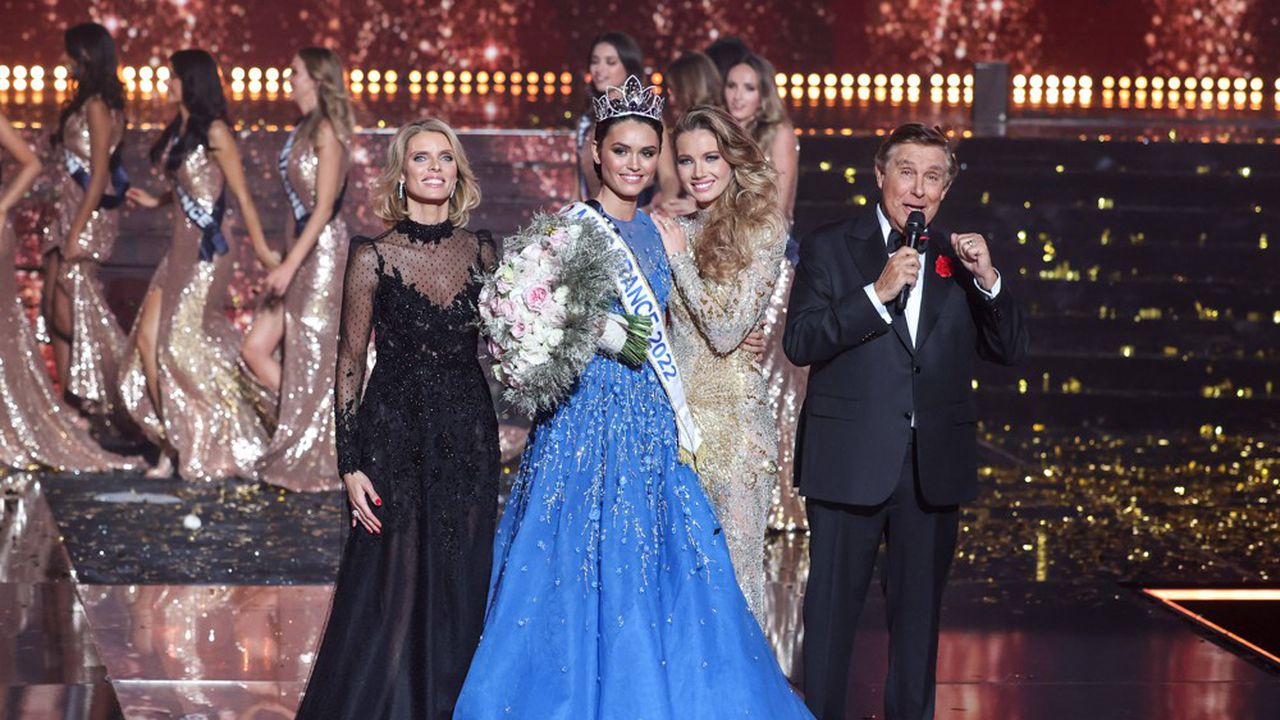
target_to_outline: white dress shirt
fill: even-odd
[[[912,343],[915,344],[924,290],[924,274],[927,270],[923,254],[916,280],[909,294],[904,314]],[[863,287],[864,291],[872,304],[887,324],[892,324],[893,319],[889,310],[876,293],[874,280]],[[876,213],[882,233],[882,239],[888,252],[888,239],[892,229],[891,225],[879,204],[876,204]],[[974,278],[975,287],[989,299],[993,299],[999,294],[1001,287],[1000,277],[997,270],[997,278],[990,291],[983,289]],[[949,242],[949,239],[935,238],[929,242]]]

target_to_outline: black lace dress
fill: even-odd
[[[482,629],[491,564],[500,466],[496,422],[490,393],[478,359],[477,271],[492,269],[496,253],[490,239],[445,224],[428,226],[405,220],[380,237],[353,239],[346,267],[336,379],[337,450],[340,473],[365,472],[383,501],[374,511],[383,524],[381,534],[371,534],[361,526],[349,530],[329,618],[298,718],[449,719]],[[375,336],[376,364],[365,387],[366,353],[371,333]]]

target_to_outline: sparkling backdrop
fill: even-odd
[[[299,0],[295,2],[215,2],[203,0],[0,0],[0,17],[4,17],[0,62],[55,63],[62,49],[55,29],[91,17],[114,31],[128,63],[158,63],[176,48],[205,46],[229,64],[285,65],[292,49],[309,43],[336,46],[354,65],[407,68],[430,67],[580,70],[589,38],[606,29],[623,29],[639,39],[650,67],[660,70],[685,49],[700,48],[721,35],[740,35],[783,69],[919,71],[961,69],[981,59],[1010,59],[1015,71],[1125,73],[1142,71],[1280,74],[1280,54],[1260,52],[1280,39],[1280,6],[1266,0],[1077,0],[1068,4],[1051,0],[899,0],[833,0],[804,4],[772,0],[717,2],[710,0],[466,0],[340,2],[336,0]]]

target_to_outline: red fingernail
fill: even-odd
[[[381,506],[382,502],[379,498],[375,498],[374,503],[377,506]]]

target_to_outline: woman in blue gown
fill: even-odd
[[[812,718],[789,686],[736,583],[722,533],[693,468],[683,463],[675,409],[653,366],[630,367],[602,350],[586,367],[569,399],[536,422],[496,537],[493,573],[483,636],[456,707],[455,720],[519,718],[530,720],[769,718]],[[621,236],[661,307],[672,286],[663,245],[652,219],[636,210],[636,199],[654,176],[661,142],[660,107],[632,77],[624,92],[607,95],[598,107],[595,158],[603,186],[592,209],[577,204],[574,213],[594,213]]]

